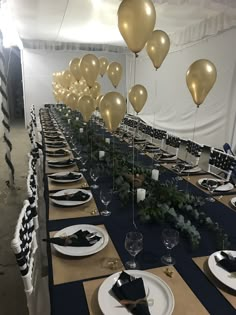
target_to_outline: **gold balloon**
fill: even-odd
[[[148,55],[152,61],[153,64],[156,69],[157,70],[161,65],[165,58],[168,53],[170,46],[170,40],[168,35],[163,31],[159,30],[154,30],[156,31],[153,31],[151,36],[147,42],[146,46],[146,50]]]
[[[191,65],[187,71],[186,76],[186,81],[188,88],[197,107],[202,104],[209,92],[213,86],[216,80],[217,75],[217,71],[214,64],[210,61],[205,59],[201,59],[196,61]]]
[[[109,92],[101,99],[99,108],[100,110],[101,115],[105,123],[105,124],[109,131],[115,131],[122,120],[123,119],[126,112],[126,103],[124,98],[120,93],[114,92]]]
[[[68,93],[65,99],[65,101],[66,105],[67,105],[73,110],[75,110],[77,105],[78,99],[77,95],[73,93]]]
[[[101,85],[97,82],[95,82],[93,86],[90,90],[92,97],[94,97],[96,99],[99,94],[101,89]]]
[[[88,122],[94,110],[95,110],[94,101],[92,97],[87,95],[85,95],[81,97],[78,102],[78,108],[82,115],[85,122]]]
[[[93,86],[96,80],[99,73],[100,67],[99,59],[94,55],[92,54],[87,54],[81,59],[80,64],[80,68],[82,75],[85,80],[87,84],[90,88]]]
[[[115,88],[117,87],[121,79],[122,75],[122,67],[120,63],[116,62],[112,62],[108,67],[107,69],[107,73],[110,80],[112,84]]]
[[[123,0],[120,5],[118,11],[118,24],[119,30],[125,41],[129,49],[136,54],[142,50],[150,36],[154,28],[156,20],[156,13],[154,5],[151,0]]]
[[[103,77],[107,70],[108,64],[109,66],[109,61],[106,59],[108,58],[102,57],[99,58],[100,66],[100,75]]]
[[[72,80],[72,76],[69,70],[64,70],[66,71],[63,71],[61,80],[61,84],[62,84],[64,88],[68,89],[70,87]]]
[[[99,109],[100,111],[100,107],[101,99],[102,99],[104,95],[100,95],[96,98],[95,103],[96,101],[96,109]]]
[[[75,58],[71,60],[69,64],[70,71],[76,80],[79,81],[81,79],[82,75],[80,69],[80,60],[79,58]]]
[[[145,104],[148,96],[146,88],[142,85],[139,85],[139,84],[132,87],[129,92],[129,100],[136,112],[138,113],[141,111]]]

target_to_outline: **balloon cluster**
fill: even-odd
[[[123,118],[126,111],[126,104],[124,98],[120,93],[114,92],[107,93],[105,96],[101,94],[101,84],[97,81],[99,74],[102,78],[106,73],[115,89],[118,85],[122,77],[122,67],[120,63],[116,62],[111,62],[109,65],[109,61],[104,57],[97,58],[94,54],[87,54],[80,58],[75,58],[70,61],[69,65],[69,69],[59,72],[53,73],[53,93],[56,101],[64,103],[72,109],[80,111],[85,122],[88,122],[93,112],[97,109],[99,109],[107,127],[110,131],[115,131]]]

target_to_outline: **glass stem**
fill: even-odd
[[[167,249],[167,255],[169,262],[171,259],[171,249]]]

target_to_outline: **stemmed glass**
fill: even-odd
[[[171,249],[175,247],[178,244],[179,240],[179,232],[176,230],[169,228],[162,230],[162,240],[164,244],[168,251],[167,253],[168,254],[161,257],[161,261],[166,265],[173,265],[175,264],[175,260],[171,255]]]
[[[97,179],[99,178],[99,174],[98,169],[94,168],[90,168],[90,176],[94,183],[94,185],[93,183],[90,187],[94,189],[97,189],[99,187],[96,183]]]
[[[87,170],[85,167],[86,164],[88,160],[86,157],[84,157],[80,159],[80,161],[83,167],[81,167],[83,168],[79,170],[82,172],[86,172]]]
[[[213,183],[209,181],[213,181],[210,179],[208,180],[207,181],[207,188],[210,194],[210,196],[205,199],[210,202],[215,202],[215,199],[213,198],[213,194],[215,190],[218,186],[217,182]]]
[[[108,210],[108,206],[110,203],[112,199],[113,192],[112,190],[107,188],[104,188],[100,190],[100,198],[101,202],[105,205],[105,209],[100,212],[101,215],[104,216],[110,216],[112,211]]]
[[[127,269],[137,269],[138,267],[138,265],[135,259],[137,254],[142,251],[143,247],[143,236],[140,232],[134,231],[127,233],[125,239],[125,248],[132,257],[132,260],[125,263]]]

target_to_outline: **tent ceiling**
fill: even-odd
[[[121,0],[8,0],[8,4],[14,19],[20,38],[29,41],[41,40],[45,41],[96,44],[107,44],[111,45],[126,46],[120,34],[117,25],[117,11]],[[236,0],[154,0],[157,14],[156,28],[161,29],[167,32],[171,38],[172,44],[176,46],[185,45],[192,42],[197,41],[207,36],[214,35],[221,31],[236,26]]]

